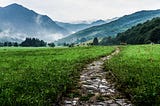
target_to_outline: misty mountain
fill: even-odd
[[[65,38],[63,38],[57,41],[57,43],[61,43],[61,44],[65,42],[66,43],[81,43],[81,41],[90,40],[94,38],[95,37],[103,38],[104,37],[110,36],[114,36],[118,34],[119,33],[123,32],[132,27],[140,23],[144,23],[145,21],[150,20],[156,17],[160,17],[160,10],[152,10],[144,11],[145,10],[141,11],[128,15],[126,15],[116,20],[109,23],[104,24],[99,26],[94,26],[90,28],[80,31]]]
[[[56,24],[68,30],[71,34],[78,31],[88,28],[89,28],[89,25],[85,23],[73,24],[75,23],[68,23],[60,22],[56,21]]]
[[[58,36],[60,38],[68,34],[68,31],[62,27],[57,25],[52,19],[45,15],[41,15],[20,5],[16,4],[12,4],[5,7],[1,8],[0,9],[0,40],[1,42],[6,41],[22,41],[24,38],[29,37],[34,37],[42,39],[46,41],[53,41],[57,39]]]
[[[93,22],[90,24],[93,26],[101,25],[106,23],[106,21],[102,20],[98,20]]]
[[[97,20],[90,23],[86,22],[72,23],[68,23],[60,22],[56,21],[56,24],[66,29],[71,33],[73,33],[77,32],[81,30],[83,30],[87,28],[90,28],[91,27],[100,25],[108,23],[117,19],[118,18],[112,18],[114,19],[102,20]]]

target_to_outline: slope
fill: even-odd
[[[144,44],[153,42],[154,43],[160,43],[160,18],[155,18],[150,21],[148,21],[143,24],[138,24],[137,26],[133,27],[125,32],[121,33],[117,35],[116,40],[119,42],[125,42],[131,44]]]
[[[100,25],[108,23],[117,19],[118,18],[112,18],[114,19],[100,20],[102,19],[94,21],[90,23],[85,22],[87,23],[82,22],[78,23],[67,23],[55,21],[57,22],[55,23],[62,27],[68,30],[71,34],[77,32],[81,30],[83,30],[87,28],[90,28],[91,27]]]
[[[98,26],[96,26],[80,31],[65,38],[58,40],[57,44],[58,43],[65,43],[63,42],[70,43],[81,43],[80,41],[85,38],[87,40],[93,39],[95,37],[104,38],[102,37],[111,36],[115,36],[117,34],[125,31],[133,26],[138,25],[136,24],[142,23],[148,20],[150,20],[155,17],[159,17],[160,15],[160,10],[150,10],[146,11],[141,11],[128,15],[126,15],[116,20],[109,23]]]
[[[26,37],[37,37],[41,39],[48,40],[55,40],[55,34],[63,35],[67,35],[69,33],[65,29],[57,25],[52,19],[45,15],[41,15],[20,5],[16,4],[11,4],[11,5],[1,8],[0,9],[0,22],[1,20],[0,27],[1,31],[0,36],[0,40],[1,42],[3,38],[8,38],[8,40],[18,39],[21,40],[25,38]]]

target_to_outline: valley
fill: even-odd
[[[79,1],[67,0],[69,1],[61,0],[49,0],[44,3],[36,3],[36,0],[15,2],[8,0],[0,5],[0,105],[3,106],[159,106],[160,104],[160,20],[160,9],[157,8],[158,3],[148,1],[144,3],[135,1],[126,1],[120,0],[112,1],[106,0],[98,1],[92,0],[83,0]]]

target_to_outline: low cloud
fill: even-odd
[[[45,41],[49,42],[53,42],[64,37],[64,35],[60,34],[56,33],[58,34],[49,34],[45,36],[42,37],[42,36],[37,37],[40,38],[44,40]]]
[[[39,38],[37,39],[43,40],[47,42],[53,42],[64,37],[64,35],[57,33],[54,34],[46,32],[45,31],[37,34],[35,35],[30,35],[30,36],[24,33],[20,33],[16,32],[18,33],[14,32],[14,33],[9,29],[7,29],[0,32],[0,37],[1,41],[0,42],[11,41],[11,42],[15,42],[15,41],[20,43],[21,41],[25,40],[26,37],[34,38],[32,37],[37,38]]]
[[[42,22],[41,18],[42,16],[41,15],[37,15],[35,18],[35,22],[40,25]]]

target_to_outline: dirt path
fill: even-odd
[[[68,97],[63,98],[63,102],[62,105],[65,106],[132,106],[131,102],[126,99],[122,94],[115,89],[114,84],[110,83],[106,80],[106,71],[103,70],[103,65],[105,61],[110,59],[115,55],[117,55],[120,51],[118,47],[113,53],[108,56],[102,58],[98,60],[94,61],[86,66],[81,74],[79,83],[80,89],[78,89],[80,95],[78,96],[80,97],[72,98],[66,98]]]

